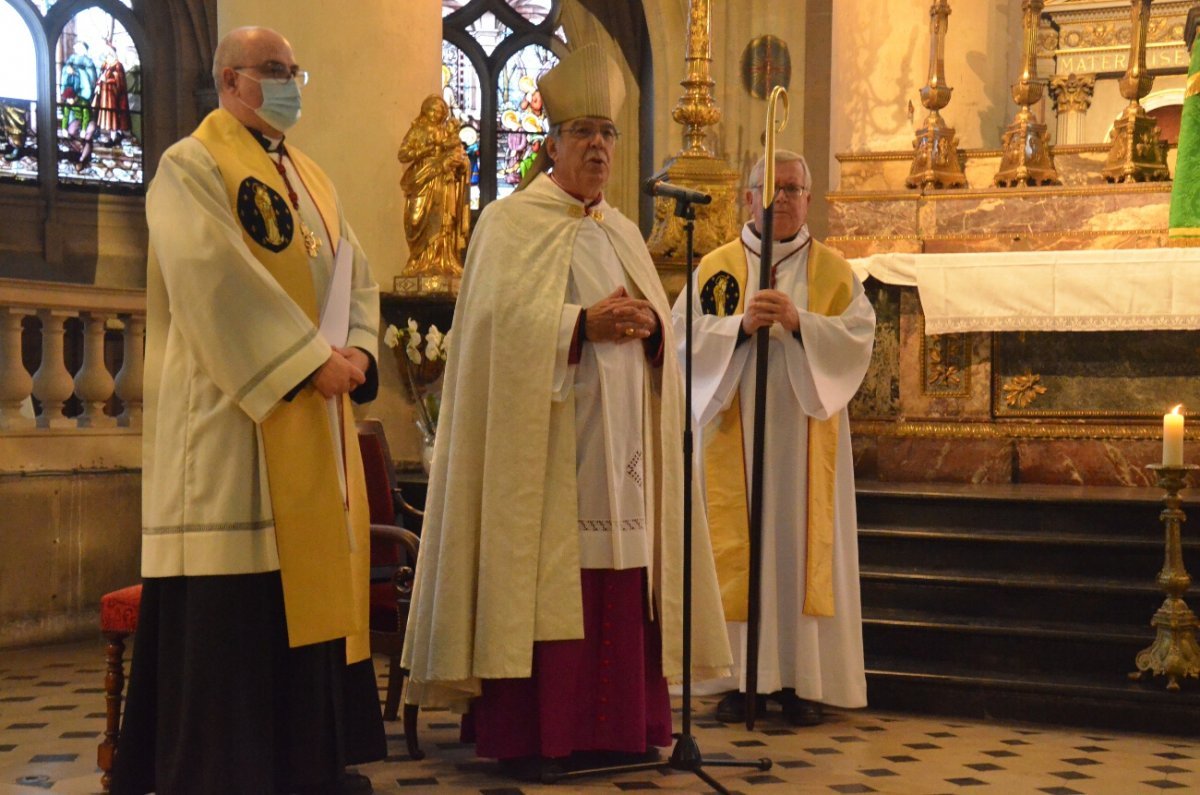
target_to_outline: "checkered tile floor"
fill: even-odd
[[[763,720],[754,734],[710,720],[716,697],[697,698],[693,732],[707,760],[772,758],[774,765],[767,773],[751,769],[711,767],[706,770],[727,788],[740,793],[886,793],[920,795],[993,793],[1062,795],[1200,792],[1200,739],[1059,730],[861,711],[829,713],[824,725],[794,730],[773,719]],[[99,638],[94,642],[0,652],[0,795],[99,792],[95,749],[103,729],[103,647]],[[517,795],[521,793],[632,790],[702,792],[708,789],[694,774],[666,769],[611,778],[563,782],[556,786],[529,785],[503,777],[495,763],[474,759],[471,748],[458,743],[458,722],[448,712],[422,712],[420,742],[429,755],[421,763],[408,760],[399,724],[388,725],[390,756],[385,761],[362,767],[379,793],[445,792]]]

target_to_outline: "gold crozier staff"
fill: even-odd
[[[756,716],[761,592],[763,494],[763,477],[769,344],[770,326],[763,326],[756,331],[756,371],[751,480],[752,485],[749,512],[749,552],[746,675],[746,726],[748,730],[753,730]],[[762,191],[763,217],[759,280],[759,291],[770,289],[773,259],[776,132],[786,127],[788,108],[787,91],[781,86],[776,86],[768,97],[765,136],[765,171]],[[777,104],[783,99],[783,117],[777,120]]]

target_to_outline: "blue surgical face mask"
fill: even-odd
[[[301,97],[300,86],[295,78],[281,84],[275,79],[258,79],[247,74],[240,73],[245,77],[259,83],[264,101],[259,108],[251,108],[259,117],[276,129],[285,131],[295,125],[301,116]]]

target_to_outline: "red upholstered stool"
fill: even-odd
[[[125,639],[136,631],[143,585],[139,584],[108,593],[101,598],[100,622],[103,635],[107,639],[105,689],[106,697],[106,727],[104,739],[98,747],[98,764],[102,773],[101,783],[104,793],[109,791],[111,771],[118,740],[124,682],[123,659],[125,648]]]

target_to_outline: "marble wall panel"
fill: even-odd
[[[1076,485],[1149,487],[1155,484],[1154,474],[1145,468],[1148,464],[1161,463],[1162,444],[1156,440],[1082,440],[1058,439],[1054,440],[1021,440],[1016,442],[1017,481],[1025,483]],[[1200,464],[1200,453],[1191,444],[1192,449],[1187,457],[1188,463]]]
[[[878,253],[902,252],[907,253],[922,253],[922,241],[918,238],[831,237],[826,239],[825,243],[840,252],[844,257],[851,258],[865,257]]]
[[[888,152],[862,156],[847,155],[839,157],[840,182],[838,184],[838,192],[889,191],[906,191],[905,181],[911,170],[912,152]]]
[[[1177,403],[1200,408],[1200,332],[1172,332],[1085,332],[1059,333],[1035,332],[996,334],[996,376],[994,403],[997,417],[1074,417],[1139,416],[1154,419]]]
[[[852,454],[856,479],[878,480],[878,437],[870,434],[852,434]]]
[[[1073,232],[1050,232],[1034,234],[984,235],[973,236],[963,235],[925,238],[924,243],[924,253],[994,252],[999,250],[1012,251],[1027,251],[1154,248],[1168,245],[1166,228],[1154,233],[1132,231],[1123,233],[1099,234]]]
[[[1105,185],[1107,183],[1101,172],[1107,161],[1107,151],[1098,147],[1066,147],[1053,149],[1054,161],[1063,186]]]
[[[1157,230],[1166,228],[1169,186],[1162,188],[1123,190],[1117,187],[1074,195],[1055,189],[1028,188],[1016,193],[998,190],[972,193],[961,197],[942,194],[920,209],[921,231],[926,235],[978,235],[985,233],[1002,235],[1079,230],[1109,231],[1114,230]]]
[[[911,198],[896,198],[891,196],[873,201],[847,200],[834,193],[828,197],[829,211],[829,229],[831,234],[837,236],[914,236],[918,233],[917,218],[918,197],[915,193]]]
[[[907,419],[990,419],[991,334],[959,334],[926,336],[916,289],[908,288],[903,291],[901,304],[899,385],[901,413]]]
[[[987,189],[992,187],[994,178],[1000,167],[1000,150],[991,151],[972,153],[965,158],[963,169],[967,182],[968,187],[972,189]]]
[[[864,286],[876,313],[875,338],[871,361],[862,385],[849,406],[850,416],[859,419],[893,419],[900,415],[901,288],[884,284],[872,279]]]
[[[1014,458],[1012,440],[1003,438],[983,439],[959,438],[885,437],[878,440],[878,479],[882,481],[913,482],[1000,483],[1012,483]]]

